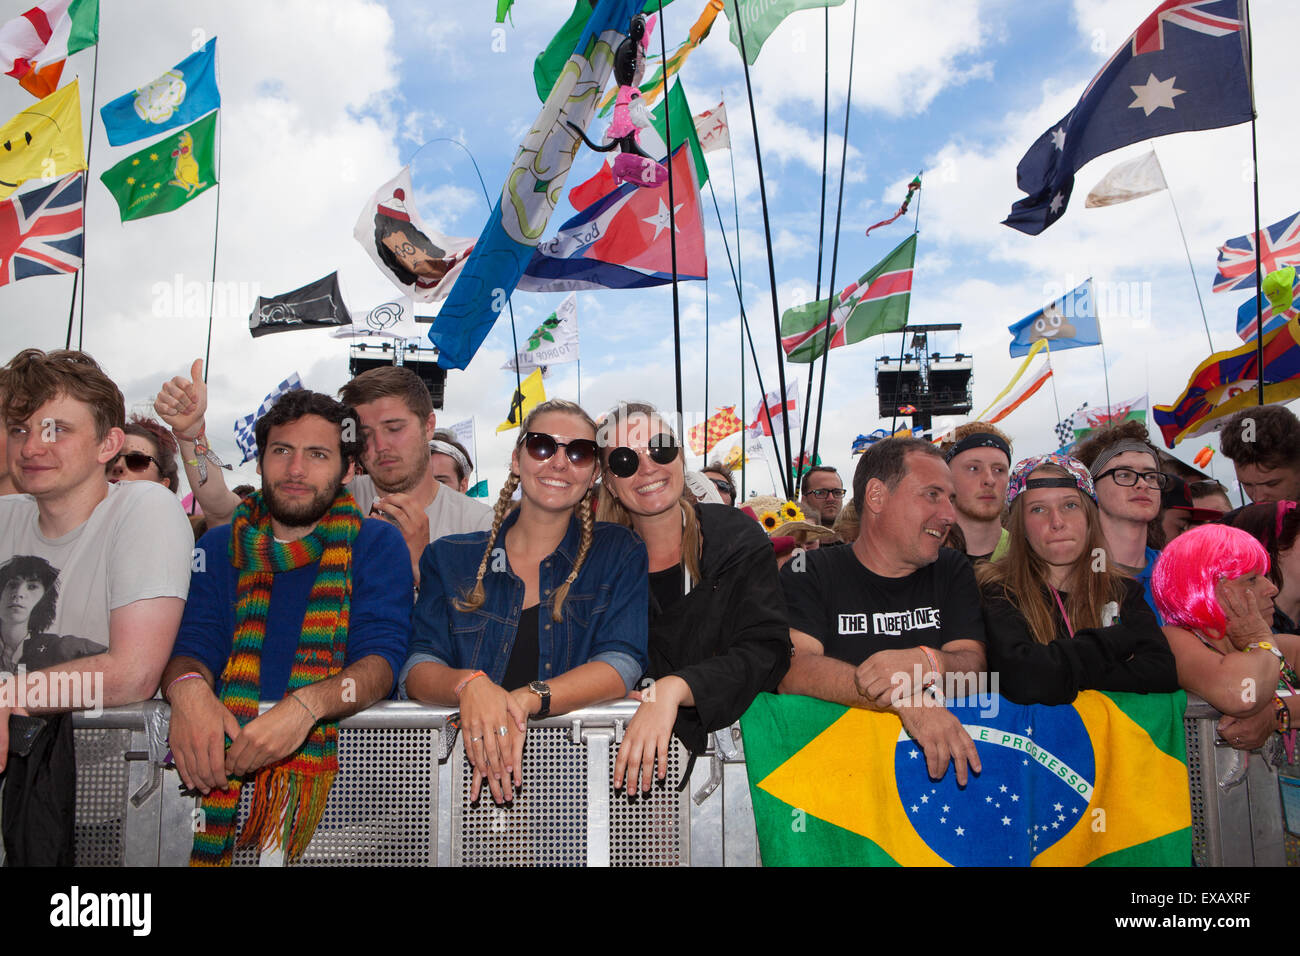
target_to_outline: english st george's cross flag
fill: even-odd
[[[255,425],[258,419],[265,415],[279,398],[288,392],[303,388],[298,373],[294,372],[274,388],[264,399],[256,411],[237,420],[234,425],[235,441],[244,456],[242,461],[247,462],[257,457],[257,449],[255,435]]]
[[[1017,166],[1017,186],[1028,195],[1014,204],[1004,224],[1035,236],[1062,217],[1069,202],[1076,171],[1096,157],[1126,145],[1170,133],[1217,128],[1245,122],[1251,118],[1251,102],[1245,65],[1244,0],[1165,0],[1148,15],[1087,86],[1075,107],[1033,144]]]
[[[98,28],[98,0],[46,0],[0,26],[0,71],[17,79],[22,87],[39,99],[47,96],[58,88],[66,57],[96,44]]]
[[[127,221],[170,212],[190,202],[217,183],[215,165],[216,111],[182,130],[171,133],[106,170],[100,177],[118,204],[121,221]]]
[[[211,37],[204,46],[152,81],[111,101],[101,109],[101,117],[111,145],[120,146],[191,123],[220,106],[220,97],[216,77],[216,37]]]
[[[832,322],[831,348],[855,343],[872,336],[901,330],[907,323],[917,236],[913,234],[901,243],[879,263],[840,293],[836,307],[830,311],[830,297],[787,310],[781,320],[782,346],[790,362],[812,362],[823,353],[828,311]]]
[[[674,183],[674,215],[669,215],[667,185],[648,189],[628,182],[592,204],[564,224],[554,238],[539,244],[517,286],[521,289],[536,292],[587,289],[627,289],[662,285],[672,282],[672,251],[670,243],[670,217],[677,236],[677,276],[679,280],[704,279],[708,273],[700,198],[695,182],[690,151],[685,145],[679,146],[672,160]]]
[[[1213,292],[1244,290],[1255,291],[1256,234],[1228,239],[1219,249],[1218,266],[1212,288]],[[1258,236],[1260,244],[1259,255],[1263,274],[1267,275],[1286,265],[1300,263],[1300,211],[1291,216],[1265,228]]]
[[[1232,350],[1213,354],[1196,368],[1181,396],[1172,405],[1155,405],[1151,412],[1168,447],[1172,448],[1187,436],[1198,436],[1217,429],[1227,417],[1242,408],[1255,405],[1260,377],[1257,343],[1253,341]],[[1300,321],[1293,319],[1263,337],[1264,380],[1264,399],[1266,403],[1284,403],[1300,397]]]
[[[14,116],[0,128],[0,143],[8,147],[0,150],[0,200],[9,196],[25,181],[36,178],[59,178],[86,168],[81,129],[81,110],[78,81],[75,80]]]
[[[895,714],[871,712],[795,695],[760,694],[741,721],[760,849],[764,865],[1042,866],[1188,866],[1192,855],[1190,802],[1183,722],[1186,694],[1133,694],[1084,691],[1069,705],[1015,705],[994,694],[954,698],[947,705],[974,740],[983,770],[959,789],[951,765],[938,782],[929,778],[924,757]]]
[[[467,367],[536,251],[553,211],[562,194],[570,167],[582,142],[570,123],[585,132],[594,111],[596,98],[611,74],[614,48],[621,42],[632,16],[643,6],[643,0],[599,0],[514,160],[499,199],[459,277],[434,322],[428,337],[439,350],[438,365],[447,369]]]
[[[32,276],[75,272],[81,266],[83,250],[83,173],[77,172],[49,185],[28,191],[0,204],[0,286]]]
[[[746,438],[759,438],[783,431],[782,418],[785,414],[797,412],[798,380],[793,380],[787,383],[786,400],[782,403],[776,390],[769,391],[755,406],[751,416],[753,420],[746,427]],[[792,423],[792,435],[798,431],[798,420],[796,415]],[[769,414],[771,421],[769,426]]]

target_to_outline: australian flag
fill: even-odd
[[[1090,82],[1074,109],[1036,141],[1017,166],[1017,186],[1028,195],[1014,204],[1004,224],[1030,235],[1037,235],[1061,217],[1069,203],[1076,171],[1097,156],[1136,142],[1171,133],[1224,127],[1251,120],[1252,110],[1246,70],[1244,0],[1165,0],[1146,18]]]
[[[83,251],[83,172],[77,172],[48,185],[26,192],[0,204],[0,286],[33,276],[76,272],[81,267]]]
[[[303,388],[298,373],[294,372],[269,393],[256,411],[237,420],[234,426],[235,440],[243,455],[242,461],[246,462],[257,457],[257,448],[255,434],[255,426],[258,419],[265,415],[281,396],[291,391]]]

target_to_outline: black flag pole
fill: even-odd
[[[1262,301],[1262,254],[1256,126],[1257,113],[1253,81],[1253,44],[1250,24],[1249,5],[1247,1],[1243,6],[1245,11],[1247,76],[1251,102],[1252,183],[1253,187],[1255,264],[1256,316],[1256,353],[1258,373],[1257,390],[1257,405],[1265,405],[1265,384],[1263,342]]]
[[[78,349],[82,349],[84,333],[84,325],[85,289],[84,274],[88,248],[86,240],[86,213],[88,201],[90,169],[90,161],[93,150],[93,136],[95,125],[95,99],[97,83],[98,39],[95,45],[92,72],[92,95],[90,111],[90,127],[87,137],[86,169],[83,174],[82,230],[83,248],[81,268],[77,271],[82,274],[80,310],[78,324]],[[72,335],[72,311],[70,307],[69,324],[65,347],[70,348]],[[73,302],[75,306],[77,281],[74,277]]]
[[[661,41],[661,57],[664,74],[664,111],[668,174],[668,207],[672,280],[675,380],[678,434],[684,434],[684,417],[682,379],[680,310],[675,219],[675,203],[672,135],[670,109],[671,87],[667,70],[668,62],[666,51],[666,33],[663,14],[663,1],[659,0],[658,9],[658,25]],[[683,138],[683,148],[689,148]]]
[[[779,389],[779,400],[784,406],[786,391],[786,381],[783,350],[781,346],[780,321],[770,225],[753,93],[745,44],[744,33],[738,6],[738,0],[732,0],[736,28],[739,41],[755,146],[756,161],[769,269],[770,295],[772,307]],[[789,414],[782,414],[785,457],[788,466],[793,464],[789,426]],[[783,491],[788,499],[793,499],[793,492],[791,468],[787,466],[781,473]]]

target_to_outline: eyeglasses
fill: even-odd
[[[710,479],[710,480],[720,492],[727,494],[734,498],[735,496],[735,489],[733,485],[725,481],[718,479]]]
[[[577,466],[586,466],[593,463],[598,452],[598,446],[593,439],[577,439],[567,442],[559,442],[549,434],[534,432],[529,432],[523,437],[523,447],[534,460],[541,462],[547,461],[563,446],[568,461]]]
[[[625,445],[610,450],[607,461],[609,469],[616,477],[625,478],[633,476],[639,469],[639,452]],[[680,450],[674,437],[666,433],[662,433],[651,438],[647,451],[652,461],[661,465],[669,464],[676,459]]]
[[[1116,485],[1123,487],[1134,487],[1140,477],[1147,485],[1163,491],[1171,484],[1171,476],[1161,472],[1140,472],[1127,468],[1115,468],[1106,471],[1096,476],[1095,483],[1108,476],[1112,477]]]
[[[837,499],[842,499],[846,494],[846,489],[842,488],[825,488],[804,491],[807,496],[819,499],[824,499],[828,496],[833,496]]]
[[[123,452],[116,456],[111,464],[110,468],[121,460],[127,469],[134,473],[142,472],[146,470],[151,462],[156,465],[161,473],[161,465],[152,456],[139,452]]]

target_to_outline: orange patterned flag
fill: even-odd
[[[693,454],[702,456],[707,454],[720,440],[743,429],[743,424],[736,414],[734,405],[722,408],[703,424],[692,427],[688,432],[688,443]],[[705,439],[706,424],[708,441],[706,446]]]

